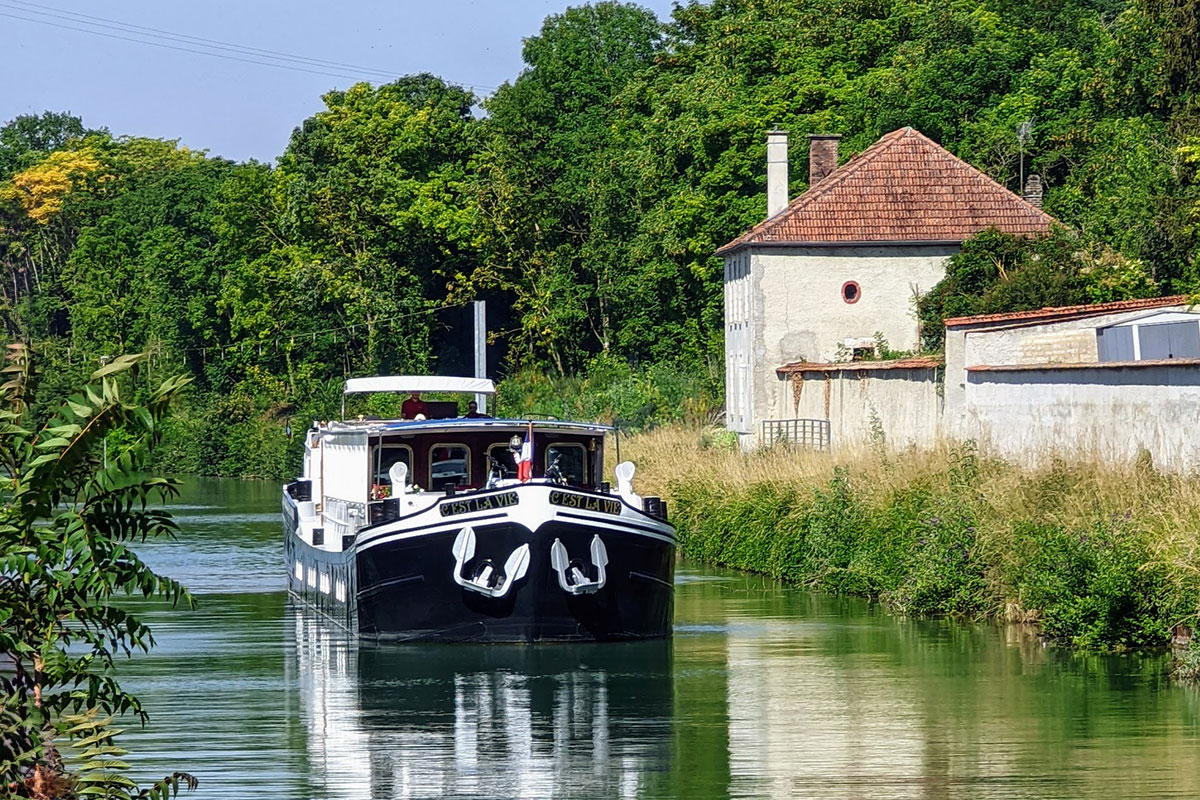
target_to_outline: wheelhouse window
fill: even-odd
[[[498,465],[501,472],[501,477],[505,479],[516,478],[517,472],[513,453],[508,443],[492,444],[487,449],[487,454],[491,457],[488,462],[489,471]]]
[[[566,482],[575,485],[587,485],[587,452],[584,446],[578,443],[555,443],[546,447],[545,454],[545,467],[548,478],[552,469],[556,469]]]
[[[470,452],[467,446],[459,444],[434,444],[430,450],[430,487],[432,491],[443,491],[448,488],[466,485],[470,483]]]
[[[384,444],[375,446],[372,456],[373,473],[372,490],[372,499],[380,499],[391,495],[391,486],[390,469],[397,463],[403,463],[408,469],[406,484],[412,485],[413,452],[410,446],[402,444]]]

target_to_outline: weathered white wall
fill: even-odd
[[[915,349],[919,343],[913,296],[926,292],[943,277],[945,260],[957,250],[957,246],[878,246],[870,247],[809,247],[757,249],[750,252],[750,413],[743,430],[755,433],[761,420],[790,417],[778,400],[775,369],[784,364],[800,360],[827,362],[837,358],[839,344],[849,338],[872,338],[880,331],[893,349]],[[850,305],[842,300],[842,285],[855,280],[862,290],[859,301]]]
[[[776,406],[784,411],[776,419],[805,418],[830,420],[831,447],[837,448],[862,444],[872,441],[874,420],[889,446],[931,446],[939,436],[941,413],[939,369],[927,369],[809,372],[793,374],[790,379],[780,375],[776,381]]]
[[[1098,361],[1095,329],[1148,317],[1146,310],[1136,310],[1035,324],[1002,323],[986,323],[947,329],[945,352],[945,430],[948,435],[966,439],[972,435],[964,426],[967,418],[966,400],[967,382],[966,367],[980,365],[1013,365],[1091,363]],[[1149,315],[1157,318],[1161,313],[1184,311],[1186,306],[1158,308]]]
[[[746,433],[751,432],[753,423],[751,401],[753,376],[751,362],[752,353],[751,340],[754,327],[751,257],[749,251],[743,250],[725,258],[724,271],[726,426],[730,430]]]
[[[1157,467],[1177,471],[1193,471],[1200,467],[1200,439],[1194,430],[1200,414],[1200,365],[1191,363],[1139,367],[1060,367],[971,372],[967,374],[961,436],[974,439],[1006,456],[1025,462],[1039,462],[1056,454],[1093,457],[1112,462],[1134,459],[1142,448],[1150,452]]]
[[[885,246],[879,247],[785,248],[756,250],[753,256],[754,290],[761,299],[762,328],[759,334],[763,357],[774,366],[798,360],[829,362],[836,358],[839,343],[848,338],[870,338],[881,331],[893,349],[908,350],[918,346],[917,325],[913,303],[914,294],[924,294],[944,276],[944,262],[958,247]],[[851,305],[842,299],[841,290],[846,281],[855,281],[861,286],[861,298]]]

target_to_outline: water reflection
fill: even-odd
[[[1200,693],[1169,685],[1160,657],[1081,655],[1045,646],[1020,629],[891,618],[864,601],[809,595],[765,579],[685,564],[678,571],[675,641],[628,646],[482,647],[367,646],[286,601],[275,486],[233,482],[203,482],[190,489],[182,539],[146,549],[147,560],[197,589],[201,606],[194,612],[144,608],[159,646],[122,666],[123,682],[142,697],[153,721],[145,730],[132,725],[124,738],[141,779],[187,768],[203,781],[195,800],[215,798],[576,797],[983,798],[1147,798],[1200,796]]]
[[[496,646],[360,646],[343,631],[295,604],[287,610],[295,627],[295,664],[301,711],[309,734],[308,757],[316,775],[323,775],[322,796],[351,799],[387,797],[639,797],[649,787],[649,775],[670,759],[673,706],[671,642],[648,642],[613,645]]]

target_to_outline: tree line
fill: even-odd
[[[280,433],[286,421],[332,415],[343,376],[445,369],[463,354],[466,334],[449,309],[486,298],[493,346],[503,354],[502,374],[517,378],[513,398],[554,397],[561,381],[596,374],[618,382],[611,414],[679,407],[678,395],[646,401],[647,373],[718,402],[723,375],[722,266],[713,251],[764,216],[765,129],[783,126],[800,142],[806,133],[841,132],[845,156],[861,150],[892,129],[913,126],[1015,191],[1022,171],[1044,177],[1046,209],[1070,227],[1052,242],[1027,245],[989,235],[972,244],[918,311],[923,317],[1195,290],[1197,282],[1200,145],[1200,4],[1192,0],[717,0],[678,6],[665,22],[636,5],[602,1],[553,15],[524,43],[522,72],[485,99],[428,73],[328,92],[322,111],[301,122],[275,164],[237,163],[158,139],[114,135],[63,112],[21,116],[0,128],[0,316],[9,340],[29,341],[47,369],[39,390],[45,406],[116,354],[148,351],[147,373],[181,371],[192,377],[188,417],[163,446],[178,468],[235,473],[279,473],[289,453]],[[807,186],[805,154],[793,151],[792,197]],[[1027,143],[1015,136],[1023,122],[1032,122]]]

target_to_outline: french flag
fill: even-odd
[[[533,468],[533,434],[532,425],[531,425],[522,445],[517,463],[517,477],[520,482],[527,482],[532,478]]]

